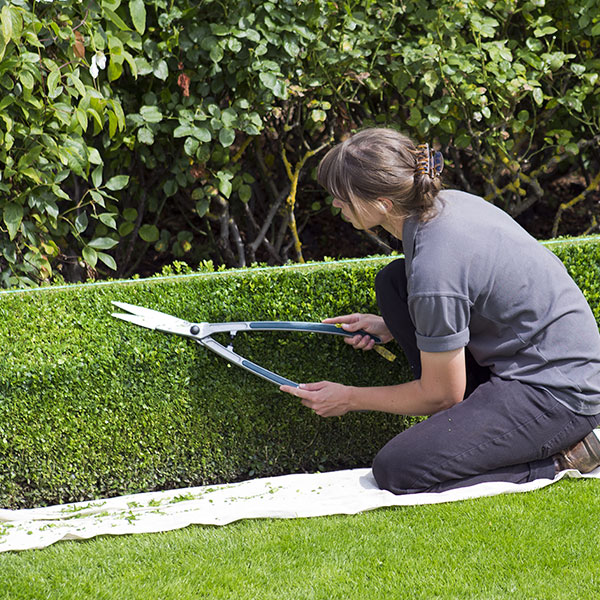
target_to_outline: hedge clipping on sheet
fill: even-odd
[[[330,419],[321,419],[275,386],[231,364],[189,340],[136,327],[111,317],[112,299],[152,308],[192,321],[277,320],[319,321],[324,317],[356,311],[377,312],[373,279],[389,257],[303,266],[209,273],[100,284],[0,293],[0,341],[3,351],[0,372],[0,506],[7,508],[39,506],[145,491],[224,482],[283,473],[367,466],[381,445],[413,422],[407,418],[376,413],[357,413]],[[243,356],[296,381],[331,380],[353,385],[386,385],[409,380],[409,367],[393,342],[387,346],[399,357],[391,363],[374,352],[356,352],[337,336],[287,332],[238,333],[234,349]],[[600,244],[589,241],[577,243],[550,243],[550,248],[562,259],[585,294],[600,322]],[[219,341],[228,344],[227,334]]]

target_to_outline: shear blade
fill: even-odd
[[[156,327],[156,322],[149,321],[147,318],[137,315],[118,313],[112,313],[113,317],[120,319],[124,321],[130,322],[139,326],[154,330]]]
[[[113,313],[113,316],[122,320],[153,330],[188,337],[195,337],[195,334],[190,334],[190,328],[192,324],[184,320],[162,312],[122,302],[113,301],[112,304],[121,309],[129,312],[127,313]]]
[[[162,312],[135,305],[129,304],[124,302],[112,301],[112,304],[117,307],[134,315],[141,316],[146,316],[146,317],[158,320],[173,319],[176,318]]]

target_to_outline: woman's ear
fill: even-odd
[[[387,213],[391,212],[393,207],[393,202],[388,198],[384,197],[380,197],[379,196],[378,201],[380,205],[382,213]]]

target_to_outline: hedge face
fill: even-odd
[[[213,274],[197,277],[45,290],[1,296],[1,342],[5,350],[0,380],[0,506],[30,506],[146,490],[223,481],[294,471],[368,464],[379,445],[406,426],[404,418],[362,414],[327,421],[315,416],[294,398],[188,340],[143,329],[110,317],[112,299],[150,307],[193,321],[268,320],[315,320],[353,310],[376,311],[372,281],[381,261],[344,266],[328,266],[307,270],[284,270]],[[266,367],[301,381],[328,379],[355,384],[395,382],[408,376],[402,360],[392,364],[373,353],[356,353],[337,336],[255,333],[237,335],[235,350]]]
[[[192,321],[271,320],[319,321],[327,316],[357,311],[377,312],[373,287],[375,274],[390,259],[374,259],[345,263],[327,263],[300,268],[254,270],[86,286],[74,286],[0,295],[0,343],[4,349],[0,378],[0,507],[23,507],[150,490],[228,481],[287,472],[369,465],[375,453],[387,440],[410,424],[412,420],[390,415],[361,413],[330,419],[317,417],[294,398],[188,340],[146,330],[110,317],[112,299],[154,308]],[[297,381],[331,380],[354,385],[384,385],[409,380],[409,369],[401,356],[392,364],[373,352],[355,352],[338,337],[312,334],[256,332],[236,336],[235,348],[240,354]],[[600,321],[600,244],[552,246],[586,294],[596,317]]]

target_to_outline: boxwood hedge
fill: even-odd
[[[360,413],[322,420],[275,386],[235,367],[191,341],[147,330],[111,318],[112,299],[154,308],[193,321],[264,320],[319,320],[326,316],[353,311],[375,311],[374,275],[390,258],[376,258],[288,267],[214,272],[97,284],[42,288],[0,294],[0,343],[3,349],[0,373],[0,507],[24,507],[181,486],[205,484],[288,472],[368,465],[380,445],[410,424],[409,418],[373,413]],[[356,385],[393,383],[408,379],[408,368],[402,357],[391,363],[375,353],[356,352],[336,337],[311,334],[255,332],[236,336],[235,351],[298,381],[328,379]],[[552,242],[550,248],[565,262],[600,320],[600,244],[590,240],[574,243]]]

